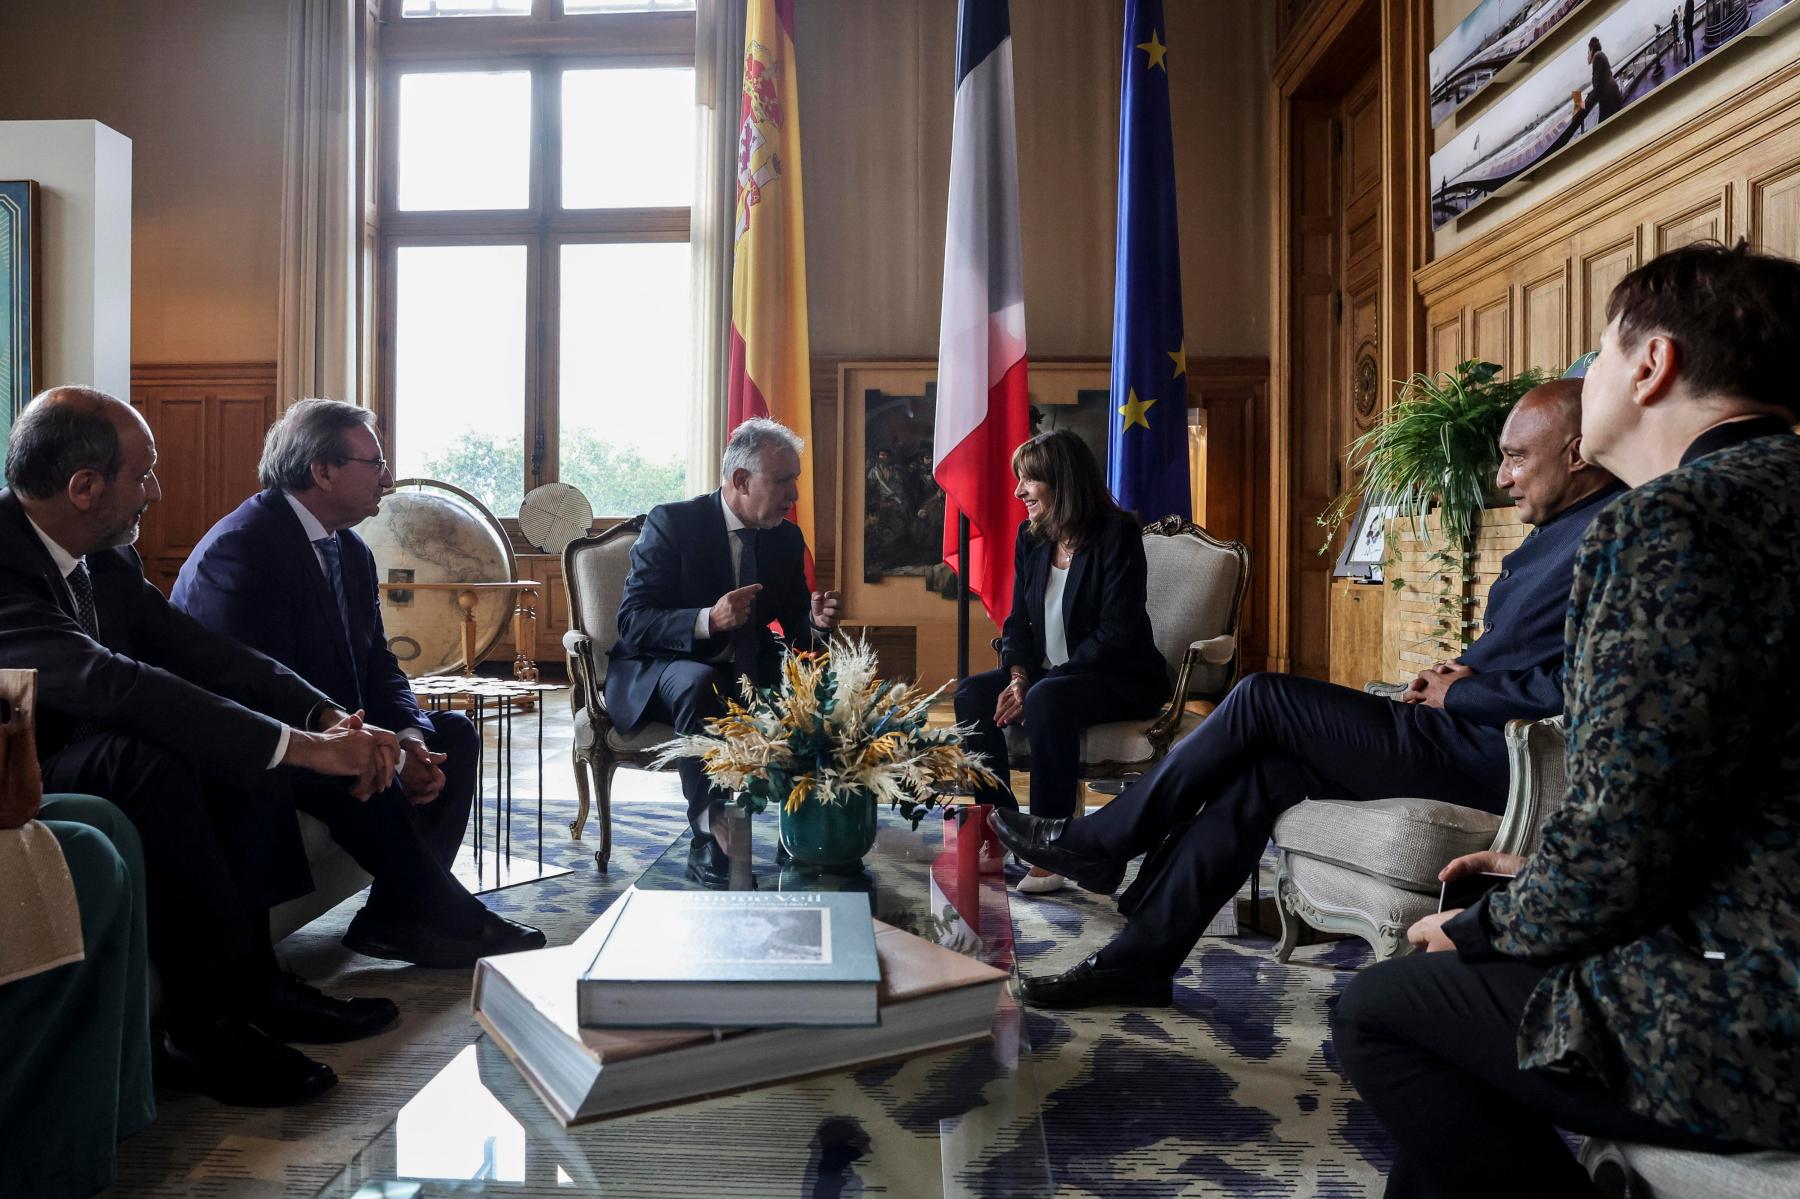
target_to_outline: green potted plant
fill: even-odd
[[[1402,383],[1395,399],[1370,429],[1351,444],[1348,457],[1352,484],[1317,520],[1327,530],[1322,552],[1327,550],[1344,520],[1367,493],[1395,506],[1397,516],[1411,520],[1418,540],[1433,546],[1425,521],[1426,512],[1437,511],[1440,537],[1429,559],[1438,581],[1439,624],[1434,631],[1439,649],[1455,654],[1469,639],[1463,618],[1470,560],[1481,508],[1496,503],[1492,482],[1499,464],[1498,436],[1513,405],[1526,392],[1552,377],[1535,368],[1504,379],[1497,364],[1471,360],[1436,378],[1420,372]],[[1389,580],[1396,590],[1406,585],[1403,578]]]

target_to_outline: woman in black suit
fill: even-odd
[[[954,694],[957,721],[976,726],[968,745],[1008,778],[1004,726],[1022,722],[1031,745],[1031,813],[1048,818],[1067,818],[1076,814],[1081,731],[1097,723],[1155,715],[1172,690],[1165,663],[1155,646],[1146,609],[1146,564],[1139,523],[1113,503],[1094,455],[1075,433],[1058,429],[1032,438],[1015,451],[1011,464],[1027,514],[1016,543],[1013,607],[1002,628],[1000,668],[964,678]],[[1060,877],[1035,867],[1017,886],[1024,892],[1051,892],[1063,885]],[[1005,784],[977,796],[977,800],[1017,808],[1011,788]]]

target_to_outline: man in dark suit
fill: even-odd
[[[1079,821],[1050,821],[997,809],[992,818],[1001,840],[1027,862],[1056,871],[1089,889],[1110,894],[1133,856],[1150,855],[1118,905],[1128,923],[1110,945],[1060,975],[1027,980],[1022,994],[1040,1007],[1082,1007],[1107,1003],[1168,1004],[1172,979],[1213,915],[1231,898],[1260,859],[1279,814],[1309,796],[1364,800],[1404,794],[1503,811],[1508,777],[1502,730],[1508,720],[1541,718],[1560,712],[1564,630],[1575,553],[1586,526],[1620,490],[1617,480],[1580,456],[1580,380],[1559,380],[1527,392],[1512,412],[1501,435],[1498,484],[1515,498],[1522,521],[1535,526],[1492,584],[1483,635],[1456,661],[1441,663],[1415,677],[1401,703],[1296,675],[1254,674],[1241,681],[1200,727],[1122,796]]]
[[[145,579],[133,543],[143,511],[160,496],[151,430],[128,404],[88,388],[61,386],[34,399],[13,426],[0,498],[0,667],[35,668],[38,672],[37,749],[45,790],[105,795],[132,819],[145,854],[150,950],[163,982],[162,1024],[156,1046],[161,1080],[235,1104],[266,1106],[302,1102],[335,1085],[334,1072],[281,1042],[349,1040],[375,1032],[397,1018],[388,999],[333,1000],[278,968],[270,946],[267,909],[305,889],[294,884],[293,862],[304,868],[285,778],[309,772],[346,778],[358,797],[376,792],[398,767],[400,750],[392,734],[364,723],[279,664],[206,629],[171,607]],[[246,857],[233,846],[236,830],[256,830],[263,852]],[[286,823],[292,842],[273,834]]]
[[[470,966],[481,956],[542,947],[542,933],[488,911],[450,873],[467,825],[474,788],[479,735],[465,715],[422,713],[384,635],[373,554],[349,527],[375,514],[392,479],[373,428],[374,412],[338,401],[307,399],[293,406],[269,429],[258,474],[264,489],[209,529],[182,567],[171,597],[174,605],[202,624],[278,661],[367,720],[397,733],[402,768],[377,795],[360,802],[334,781],[312,775],[295,781],[294,805],[326,822],[336,840],[375,878],[368,901],[342,938],[347,947],[370,956],[447,968]]]
[[[633,548],[619,613],[619,641],[610,649],[605,694],[609,715],[626,734],[648,721],[669,723],[682,733],[700,732],[705,720],[721,714],[741,675],[764,687],[777,681],[783,642],[797,649],[811,649],[825,640],[839,624],[841,601],[837,592],[809,592],[804,536],[785,517],[797,500],[802,440],[777,422],[759,418],[746,421],[732,433],[723,455],[719,491],[652,509]],[[717,798],[698,759],[683,759],[678,768],[696,832],[709,831],[708,805]],[[783,630],[779,640],[768,626],[777,621]]]

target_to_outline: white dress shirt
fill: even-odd
[[[1068,568],[1058,567],[1051,563],[1045,593],[1045,621],[1044,638],[1046,667],[1053,668],[1061,665],[1069,659],[1063,613],[1063,599],[1069,573]]]
[[[725,500],[722,487],[720,493],[720,502],[723,512],[732,566],[733,590],[738,585],[734,582],[739,576],[743,548],[742,540],[735,536],[736,531],[749,527],[737,515]],[[693,631],[696,640],[702,640],[711,636],[710,606],[698,609]]]

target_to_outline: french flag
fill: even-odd
[[[1011,454],[1029,435],[1025,320],[1020,248],[1012,51],[1006,0],[959,0],[957,65],[934,435],[934,476],[946,494],[943,560],[960,573],[957,514],[967,514],[971,528],[967,582],[996,624],[1011,611],[1015,536],[1024,515],[1010,469]]]

